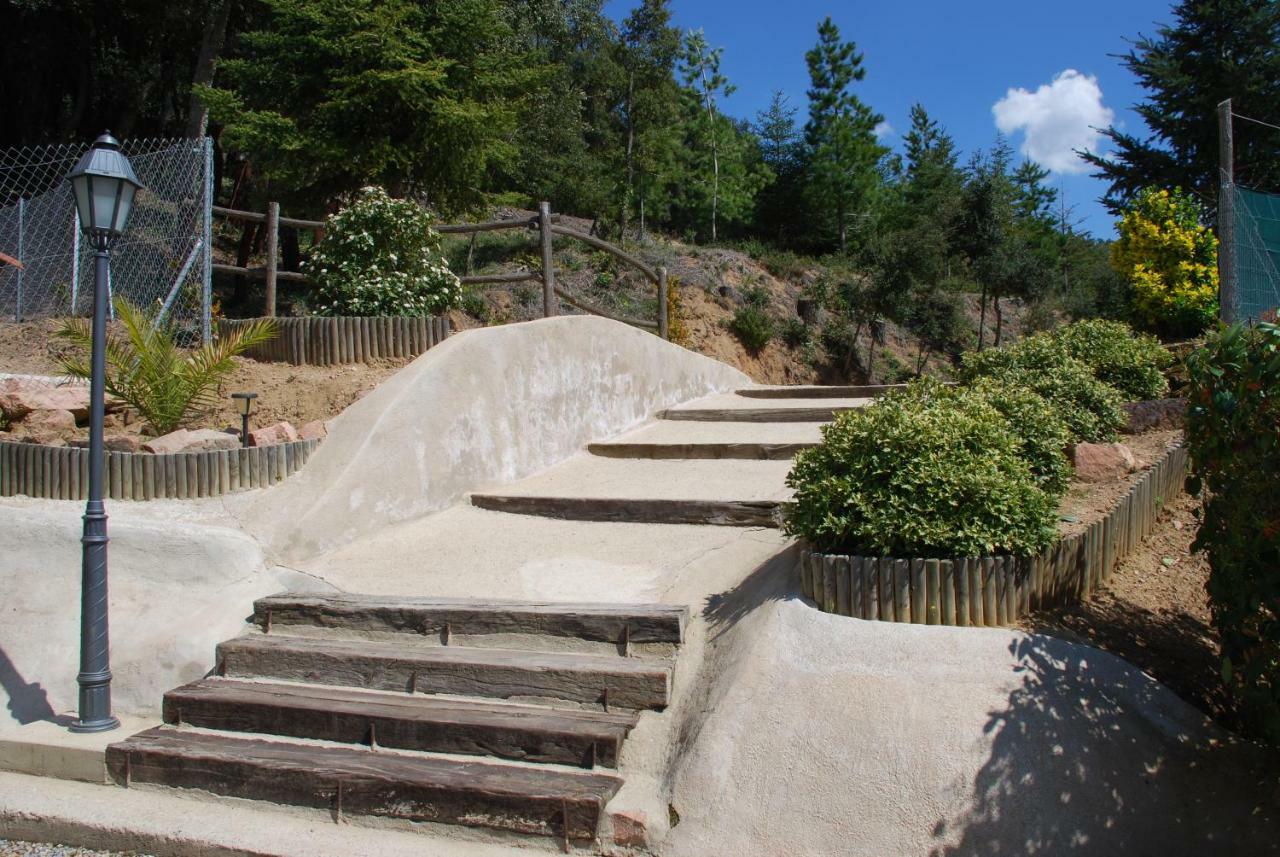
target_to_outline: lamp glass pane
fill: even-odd
[[[120,179],[103,177],[99,176],[92,182],[92,193],[93,229],[113,229],[112,217],[115,211],[117,190],[121,183]]]
[[[71,181],[73,192],[82,231],[88,231],[92,225],[90,221],[92,214],[89,201],[89,188],[90,180],[88,176],[81,175]]]
[[[129,218],[137,188],[132,184],[124,182],[118,210],[116,214],[115,222],[112,227],[113,231],[118,234],[123,233]]]

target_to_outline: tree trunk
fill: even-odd
[[[985,284],[982,287],[980,298],[980,319],[978,331],[978,337],[977,350],[982,351],[984,344],[985,325],[987,296],[987,288]]]
[[[1002,341],[1002,308],[1000,302],[1000,295],[997,293],[994,297],[993,304],[996,320],[995,339],[994,344],[996,348],[1001,347]]]
[[[874,320],[869,326],[870,341],[869,342],[868,359],[866,369],[866,384],[874,384],[874,356],[877,337],[875,324]]]
[[[282,226],[280,230],[280,244],[282,256],[282,269],[288,271],[299,271],[301,259],[298,228]]]
[[[238,267],[247,267],[251,254],[259,224],[249,222],[245,222],[242,228],[242,233],[238,245],[236,263]],[[248,277],[237,274],[231,303],[238,309],[244,307],[248,301]]]
[[[208,117],[207,107],[200,101],[195,91],[196,85],[206,85],[212,82],[215,64],[224,44],[226,31],[233,0],[210,0],[205,9],[205,23],[200,50],[193,75],[186,126],[186,137],[197,138],[205,136]]]
[[[715,121],[715,105],[707,86],[706,67],[704,63],[701,74],[704,88],[704,95],[708,119],[713,161],[712,205],[711,216],[711,242],[716,244],[717,238],[718,190],[719,169],[718,160],[718,145]]]
[[[844,202],[841,199],[837,204],[837,212],[839,243],[839,247],[842,254],[846,251],[847,245],[847,233]]]
[[[621,236],[625,238],[629,222],[630,205],[634,194],[634,149],[635,135],[634,112],[634,71],[630,71],[628,78],[627,105],[627,140],[625,157],[626,163],[626,178],[624,190],[624,196],[620,218]]]

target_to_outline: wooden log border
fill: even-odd
[[[398,358],[415,357],[445,340],[451,333],[450,321],[446,316],[432,317],[320,317],[275,318],[280,333],[274,339],[248,350],[244,356],[263,362],[285,362],[294,365],[328,365],[361,363],[382,358]],[[257,319],[219,319],[218,335],[230,333]]]
[[[999,556],[938,559],[906,559],[829,555],[802,548],[798,565],[801,591],[822,611],[861,619],[961,626],[1006,626],[1033,611],[1083,599],[1108,581],[1116,566],[1154,528],[1161,506],[1183,491],[1187,465],[1187,450],[1180,445],[1171,447],[1102,518],[1079,533],[1064,538],[1034,557]]]
[[[300,470],[318,445],[319,440],[303,440],[270,446],[171,454],[125,453],[106,451],[104,461],[104,497],[115,500],[192,499],[218,496],[251,488],[268,487]],[[86,500],[88,487],[88,449],[73,447],[56,447],[14,442],[0,442],[0,496],[24,495],[39,499]]]

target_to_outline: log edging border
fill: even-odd
[[[274,485],[300,470],[320,443],[314,438],[260,447],[166,454],[104,452],[104,497],[115,500],[198,499]],[[87,500],[88,480],[88,449],[77,447],[57,447],[0,440],[0,497],[23,495],[38,499]]]
[[[310,316],[274,318],[280,332],[273,339],[247,350],[243,356],[262,362],[285,362],[295,365],[329,365],[362,363],[378,359],[416,357],[445,340],[451,334],[451,323],[447,316],[421,317],[331,317]],[[261,319],[218,319],[217,329],[220,336]]]
[[[802,593],[824,612],[864,619],[936,625],[1006,627],[1032,611],[1084,599],[1109,579],[1117,563],[1153,530],[1161,506],[1182,492],[1187,473],[1187,449],[1178,443],[1140,477],[1102,519],[1031,557],[993,556],[959,558],[917,558],[870,557],[824,554],[802,546],[797,567]]]

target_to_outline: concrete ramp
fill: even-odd
[[[435,347],[328,423],[329,436],[301,473],[273,491],[228,500],[227,506],[280,562],[293,562],[335,548],[386,526],[447,508],[470,490],[523,478],[568,458],[591,441],[613,436],[661,409],[750,382],[737,370],[622,324],[601,318],[572,316],[464,332]]]

